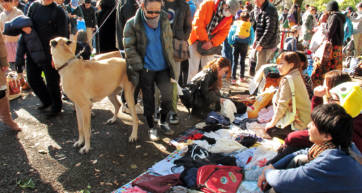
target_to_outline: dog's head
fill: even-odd
[[[62,37],[55,37],[57,38],[50,40],[51,55],[52,53],[53,60],[55,64],[59,63],[61,66],[61,64],[64,59],[67,60],[75,56],[75,54],[76,44],[72,41],[66,38]]]

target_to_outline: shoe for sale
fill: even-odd
[[[152,128],[150,129],[149,130],[149,137],[151,141],[158,141],[159,139],[157,131],[157,129]]]
[[[174,133],[174,131],[170,128],[168,123],[167,122],[163,123],[160,122],[159,125],[162,132],[166,135],[173,135]]]
[[[179,119],[177,114],[175,113],[171,114],[170,113],[169,122],[169,123],[174,125],[179,124]]]

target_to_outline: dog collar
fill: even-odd
[[[58,68],[55,69],[58,71],[60,71],[61,70],[70,64],[73,60],[77,59],[76,55],[75,57],[72,58],[68,60],[68,61]]]

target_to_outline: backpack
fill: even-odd
[[[206,165],[199,168],[197,172],[197,185],[199,189],[203,192],[208,193],[236,193],[242,181],[243,177],[242,170],[240,167],[234,166],[211,165]]]

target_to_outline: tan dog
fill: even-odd
[[[115,108],[114,115],[107,123],[111,123],[115,122],[121,105],[115,95],[120,91],[120,87],[123,88],[128,106],[131,112],[133,129],[129,141],[137,140],[138,132],[138,118],[135,111],[134,92],[134,87],[128,79],[126,71],[126,63],[119,53],[113,52],[99,55],[93,60],[83,60],[75,57],[75,44],[66,38],[60,37],[50,40],[51,52],[55,68],[57,69],[60,75],[63,89],[66,94],[75,104],[77,119],[79,135],[78,141],[73,145],[76,147],[85,146],[80,149],[79,153],[87,153],[90,148],[90,138],[91,132],[90,128],[91,118],[91,111],[92,103],[100,100],[108,96],[114,107]]]

